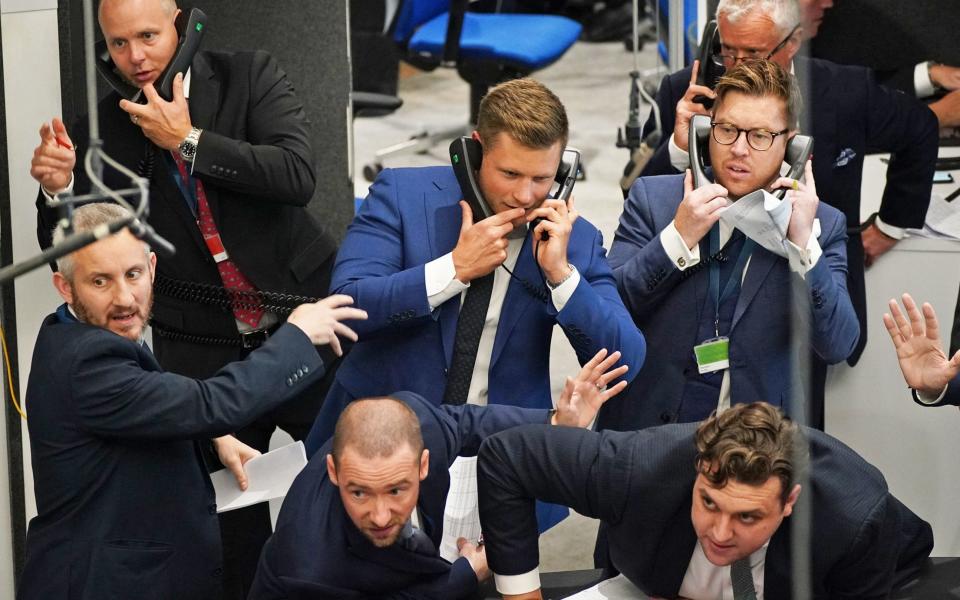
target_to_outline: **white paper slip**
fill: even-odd
[[[248,481],[247,491],[241,491],[232,472],[226,468],[209,474],[215,490],[218,513],[233,510],[272,499],[284,497],[297,476],[307,463],[303,442],[296,442],[264,454],[248,461],[244,466]]]
[[[650,598],[637,588],[623,575],[618,576],[601,582],[594,586],[571,596],[567,596],[567,600],[646,600]]]
[[[479,521],[476,470],[477,457],[458,457],[449,469],[450,477],[450,486],[445,507],[443,535],[440,548],[440,556],[452,563],[459,557],[456,541],[461,536],[474,543],[478,540],[481,530]]]

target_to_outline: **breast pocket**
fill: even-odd
[[[112,540],[102,542],[94,547],[90,559],[88,574],[79,597],[83,600],[126,600],[134,597],[140,600],[166,600],[174,598],[171,578],[178,575],[169,571],[174,553],[173,547],[168,544],[144,540]]]

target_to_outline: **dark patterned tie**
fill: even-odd
[[[457,405],[464,404],[467,400],[479,344],[489,304],[495,274],[491,273],[472,281],[468,290],[458,317],[451,366],[448,372],[443,403]]]
[[[756,600],[756,594],[749,560],[749,556],[734,562],[731,566],[731,578],[734,600]]]
[[[256,288],[240,270],[231,259],[220,260],[214,255],[219,273],[224,286],[228,291],[239,292],[230,295],[239,301],[233,303],[232,310],[236,319],[256,328],[264,312],[262,304],[256,294]],[[217,227],[212,215],[202,182],[190,176],[185,164],[178,152],[172,152],[173,156],[185,188],[194,182],[197,202],[197,222],[204,240],[213,239],[219,240],[219,235]]]

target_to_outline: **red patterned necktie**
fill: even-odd
[[[231,298],[235,300],[232,306],[233,313],[236,319],[256,328],[264,312],[261,301],[256,294],[256,288],[227,255],[211,213],[202,182],[189,175],[185,163],[176,151],[172,153],[185,187],[189,186],[189,182],[194,181],[197,203],[197,220],[200,231],[216,263],[221,279]]]

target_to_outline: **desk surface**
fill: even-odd
[[[541,574],[544,600],[557,600],[565,598],[607,600],[638,600],[646,597],[628,582],[624,581],[632,590],[620,585],[601,586],[601,593],[580,593],[601,583],[601,570],[596,569]],[[960,598],[960,558],[955,557],[929,559],[927,566],[918,578],[891,594],[891,600],[922,600]],[[487,583],[480,598],[487,600],[499,600],[500,596],[496,592],[491,582]]]

